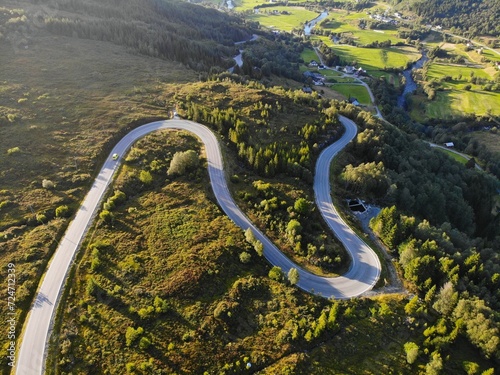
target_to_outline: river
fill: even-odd
[[[317,23],[321,21],[327,17],[328,16],[328,12],[326,11],[324,11],[316,18],[306,24],[304,28],[304,34],[307,35],[311,35],[311,31]]]
[[[402,94],[398,98],[397,105],[398,107],[406,109],[407,102],[406,101],[406,95],[413,93],[417,89],[417,85],[412,76],[412,70],[422,68],[425,63],[428,59],[425,52],[423,52],[422,57],[410,66],[410,68],[403,71],[403,75],[405,79],[405,85]]]

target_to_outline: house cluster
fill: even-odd
[[[311,79],[313,84],[317,86],[321,86],[325,85],[325,76],[324,76],[319,73],[310,71],[307,71],[303,73],[303,74],[306,79],[310,78]]]
[[[351,74],[355,76],[356,77],[358,77],[366,74],[366,70],[362,69],[361,67],[357,68],[355,66],[351,66],[347,65],[348,66],[336,66],[336,70],[345,72],[347,74]]]
[[[370,18],[384,23],[389,23],[395,25],[399,22],[398,21],[392,18],[385,15],[375,14],[371,15],[369,15]]]
[[[311,61],[308,66],[311,67],[315,67],[321,70],[321,69],[325,69],[326,68],[323,64],[319,63],[314,60],[311,60]]]
[[[349,97],[348,102],[354,105],[355,106],[360,106],[360,102],[356,99],[358,98],[353,97]]]

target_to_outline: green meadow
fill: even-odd
[[[316,53],[313,49],[309,48],[304,48],[300,55],[304,62],[304,63],[308,64],[311,60],[314,60],[318,62],[318,57]]]
[[[471,91],[467,91],[460,89],[453,89],[437,92],[435,99],[427,104],[425,118],[440,118],[445,119],[462,116],[465,114],[471,114],[482,115],[489,113],[496,115],[500,115],[500,109],[498,105],[500,102],[500,93],[482,91],[473,87]]]
[[[342,94],[347,98],[352,97],[356,98],[360,103],[366,105],[370,105],[371,103],[370,97],[365,87],[361,85],[351,84],[335,84],[330,86],[330,88]]]
[[[346,14],[346,12],[340,11],[336,11],[331,13],[330,13],[326,20],[321,23],[320,27],[335,33],[346,33],[353,38],[356,42],[364,45],[377,41],[381,42],[390,40],[394,43],[402,40],[397,35],[397,29],[385,30],[380,30],[362,29],[358,26],[360,20],[364,19],[369,20],[368,16],[364,13],[358,13]]]
[[[470,77],[476,77],[488,80],[492,80],[494,71],[488,68],[484,69],[455,65],[432,63],[428,69],[427,74],[427,80],[433,80],[441,81],[441,90],[437,90],[435,99],[429,102],[415,98],[414,102],[420,102],[420,105],[415,105],[412,114],[412,118],[423,120],[431,118],[440,118],[447,119],[461,116],[465,114],[470,114],[483,115],[489,113],[495,115],[500,114],[500,109],[498,105],[500,102],[500,93],[497,92],[485,91],[482,86],[469,83]],[[442,79],[446,77],[452,77],[447,82]],[[466,90],[467,85],[470,85],[470,90]],[[421,108],[425,107],[425,111]]]
[[[451,65],[447,64],[433,63],[429,68],[427,73],[428,79],[439,79],[448,76],[452,77],[453,81],[465,83],[466,80],[473,76],[490,80],[494,77],[485,70],[485,69],[469,67],[461,65]]]
[[[255,13],[247,16],[247,19],[258,22],[263,26],[289,32],[303,24],[316,18],[319,14],[315,12],[304,9],[306,8],[296,7],[277,6],[273,7],[260,8],[258,13]],[[286,12],[290,14],[283,14],[280,12]],[[277,14],[274,13],[276,10]]]
[[[486,145],[486,148],[492,152],[496,153],[500,155],[500,132],[497,131],[496,133],[483,131],[484,132],[474,132],[471,134],[472,138],[476,139],[482,144]],[[499,126],[496,127],[499,128]]]
[[[261,0],[234,0],[233,3],[235,7],[238,11],[242,11],[254,9],[254,7],[260,5],[265,4],[268,2]],[[294,0],[294,3],[298,3],[305,2],[308,0]]]
[[[361,48],[344,45],[333,45],[333,42],[325,38],[329,43],[329,46],[333,48],[334,52],[340,56],[345,63],[356,63],[356,65],[361,67],[369,72],[382,70],[386,68],[405,68],[407,64],[418,59],[420,55],[416,49],[408,47],[374,48]]]

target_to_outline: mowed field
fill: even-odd
[[[277,6],[275,7],[268,7],[259,9],[259,12],[247,16],[246,18],[252,21],[256,21],[265,27],[279,30],[289,32],[293,29],[299,27],[305,23],[312,20],[320,14],[301,7],[295,7]],[[282,14],[282,12],[286,12],[289,14]]]
[[[487,113],[494,115],[500,115],[500,109],[498,105],[500,102],[500,93],[481,91],[447,90],[448,91],[437,92],[435,100],[427,104],[426,118],[440,118],[444,119],[458,117],[467,114],[483,115]]]
[[[264,4],[265,4],[269,3],[263,0],[233,0],[233,4],[238,11],[241,11],[253,9],[256,6]],[[296,3],[300,3],[304,2],[304,3],[308,0],[297,0],[293,2]]]
[[[359,27],[359,22],[362,20],[369,20],[369,16],[364,12],[354,13],[350,13],[340,10],[335,10],[337,11],[330,12],[325,21],[321,22],[320,27],[325,30],[328,30],[334,33],[345,33],[353,39],[357,43],[364,45],[377,41],[382,42],[389,40],[393,43],[404,40],[398,37],[396,28],[385,30],[379,30],[363,29]]]
[[[309,48],[304,48],[304,49],[301,53],[301,57],[304,61],[305,64],[307,64],[311,62],[313,60],[317,62],[319,62],[318,56],[314,50]]]
[[[471,134],[472,138],[476,139],[482,144],[486,145],[486,148],[492,152],[496,153],[500,156],[500,132],[495,133],[483,131],[479,132],[474,132]],[[497,128],[499,128],[498,125]]]
[[[373,48],[362,48],[345,45],[335,45],[328,37],[320,37],[319,39],[332,48],[336,54],[338,54],[345,63],[351,63],[355,62],[356,66],[360,66],[367,71],[379,71],[385,68],[404,68],[407,64],[417,60],[421,55],[415,48],[409,47]]]
[[[346,97],[346,99],[351,98],[355,98],[362,104],[366,105],[370,105],[371,103],[370,97],[366,88],[359,84],[345,84],[342,83],[338,84],[333,84],[330,88],[340,93]]]
[[[426,112],[417,116],[425,118],[441,118],[445,119],[460,116],[464,114],[470,114],[483,115],[487,113],[494,115],[500,115],[500,93],[484,90],[482,85],[468,83],[471,77],[477,77],[482,79],[493,80],[492,70],[488,68],[484,69],[468,67],[457,65],[449,65],[433,63],[428,70],[428,79],[434,79],[439,81],[445,77],[451,77],[451,80],[441,82],[444,91],[436,91],[436,98],[426,104]],[[463,89],[469,84],[472,85],[470,90]]]

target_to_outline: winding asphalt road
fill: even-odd
[[[120,159],[137,140],[154,131],[165,129],[182,129],[194,133],[204,142],[208,163],[208,169],[213,191],[221,208],[234,222],[244,230],[251,227],[255,237],[264,244],[264,255],[271,264],[281,267],[284,272],[288,272],[290,268],[297,268],[300,274],[298,285],[303,290],[330,298],[349,298],[357,296],[371,289],[379,279],[381,266],[377,256],[348,226],[338,214],[333,205],[330,194],[329,171],[332,158],[356,135],[357,129],[355,123],[341,116],[340,120],[347,129],[342,138],[322,152],[317,163],[314,184],[317,204],[325,220],[342,242],[352,258],[351,268],[344,276],[333,278],[327,278],[314,275],[298,267],[291,261],[257,229],[236,205],[227,186],[219,144],[213,132],[204,126],[193,122],[178,119],[154,122],[140,127],[127,134],[113,149],[65,234],[50,263],[25,324],[23,337],[15,369],[17,375],[43,375],[46,348],[51,330],[52,320],[65,279],[77,251],[87,231],[98,211],[103,197],[120,163]],[[120,155],[119,160],[111,160],[114,153]]]

